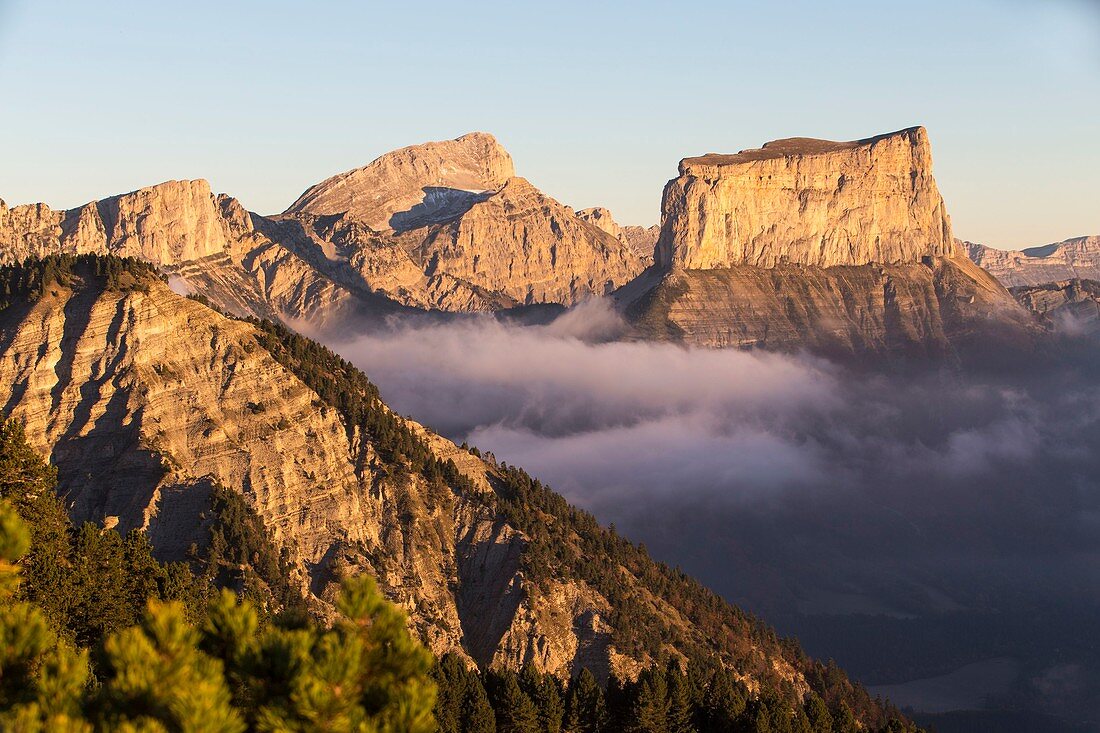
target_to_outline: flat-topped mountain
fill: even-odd
[[[932,174],[930,144],[924,127],[843,143],[805,138],[780,140],[732,155],[710,154],[681,160],[678,176],[665,186],[655,267],[616,294],[625,312],[642,337],[677,340],[703,345],[812,350],[838,356],[871,352],[945,355],[980,338],[1012,342],[1028,339],[1035,330],[1030,318],[996,280],[962,256],[951,234],[950,220]]]
[[[957,255],[946,209],[932,175],[931,152],[927,133],[921,126],[894,133],[846,143],[800,138],[780,140],[732,155],[709,154],[680,161],[679,176],[665,187],[662,206],[662,226],[656,262],[663,267],[706,269],[744,265],[770,267],[782,262],[819,266],[919,262],[920,258]]]
[[[1100,280],[1100,236],[1086,236],[1069,239],[1061,242],[1015,251],[1007,251],[970,242],[961,243],[974,262],[991,273],[1007,287],[1039,285],[1076,279]]]

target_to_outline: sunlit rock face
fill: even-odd
[[[510,155],[490,134],[477,132],[448,141],[424,143],[387,153],[366,166],[330,178],[308,189],[277,221],[285,232],[289,223],[298,223],[300,247],[312,248],[328,270],[339,269],[367,289],[410,307],[455,311],[491,310],[531,304],[571,305],[590,297],[606,295],[638,274],[646,264],[624,240],[538,190],[528,180],[516,176]]]
[[[515,172],[511,157],[491,134],[480,132],[473,132],[453,140],[432,142],[406,147],[385,154],[365,166],[333,176],[309,188],[287,209],[286,214],[306,213],[316,216],[347,214],[376,231],[402,231],[449,218],[460,213],[464,202],[472,203],[481,194],[498,190]]]
[[[314,326],[335,328],[361,317],[406,308],[448,311],[489,311],[534,304],[570,305],[609,293],[635,277],[647,264],[623,238],[608,233],[516,175],[510,155],[490,134],[474,132],[452,140],[415,145],[385,154],[366,166],[331,177],[311,187],[281,215],[263,216],[248,212],[234,197],[213,194],[206,180],[171,181],[61,212],[40,203],[9,208],[0,201],[0,262],[61,253],[94,253],[136,257],[154,263],[171,276],[179,292],[200,293],[224,310],[237,314],[308,321]]]
[[[239,220],[243,210],[235,211],[232,205],[213,195],[208,182],[201,180],[171,181],[95,202],[67,211],[54,211],[44,204],[30,204],[9,209],[0,201],[0,257],[7,261],[18,261],[30,256],[39,257],[63,252],[113,254],[136,257],[161,265],[193,260],[223,253],[237,237],[241,228],[251,228],[250,222]]]
[[[518,668],[528,660],[553,673],[568,674],[579,652],[602,641],[604,675],[610,670],[609,629],[583,627],[608,615],[609,603],[582,582],[565,579],[546,596],[528,585],[519,564],[527,538],[496,515],[489,480],[494,467],[411,422],[442,460],[453,459],[475,487],[463,495],[414,473],[397,473],[380,459],[370,436],[348,428],[342,416],[259,345],[253,325],[227,318],[155,281],[145,289],[122,292],[79,281],[68,287],[56,285],[35,304],[15,304],[0,312],[0,379],[13,387],[2,415],[22,421],[35,448],[56,466],[73,518],[146,531],[160,556],[177,559],[209,540],[209,496],[214,483],[242,492],[289,556],[297,579],[322,610],[332,597],[337,563],[375,576],[386,594],[410,613],[410,624],[438,655],[452,651],[468,659]]]
[[[576,212],[577,217],[594,225],[611,235],[629,247],[642,261],[647,267],[653,263],[653,253],[660,231],[660,225],[655,225],[647,227],[635,225],[618,225],[609,209],[602,207],[587,208]]]
[[[178,292],[203,294],[220,309],[241,316],[256,316],[275,319],[286,316],[322,324],[354,309],[352,294],[281,242],[272,241],[255,227],[255,218],[233,197],[213,193],[207,180],[170,181],[89,203],[77,208],[57,212],[43,203],[8,207],[0,200],[0,262],[8,263],[55,254],[109,254],[134,257],[157,265]]]
[[[1007,287],[1030,286],[1080,279],[1100,280],[1100,236],[1083,236],[1052,244],[1015,251],[1007,251],[971,242],[960,243],[974,262],[991,273]]]
[[[841,265],[919,262],[920,258],[957,255],[949,218],[933,177],[930,145],[925,128],[918,127],[853,142],[835,142],[806,138],[783,139],[732,155],[710,154],[681,160],[678,177],[666,184],[662,207],[662,229],[656,253],[657,263],[664,268],[706,269],[747,265],[770,268],[784,262],[826,267]]]
[[[945,357],[973,343],[1025,344],[1036,332],[1034,321],[995,279],[968,260],[952,236],[950,221],[933,177],[929,142],[925,128],[918,127],[846,143],[803,138],[780,140],[732,155],[710,154],[681,161],[679,176],[666,185],[655,268],[617,293],[619,303],[640,336],[717,347],[752,347],[783,350],[807,349],[832,356],[869,354]]]

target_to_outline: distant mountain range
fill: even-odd
[[[0,208],[0,258],[9,262],[52,253],[108,253],[145,259],[163,269],[178,292],[200,293],[226,312],[307,323],[320,330],[348,330],[380,315],[563,308],[594,296],[612,296],[641,337],[708,345],[813,350],[834,355],[900,352],[939,356],[991,336],[1010,342],[1031,338],[1033,322],[999,283],[971,264],[952,236],[949,217],[932,175],[930,144],[922,127],[848,143],[801,139],[776,141],[757,150],[685,159],[664,192],[661,227],[621,227],[604,208],[573,211],[515,175],[511,157],[490,134],[480,133],[404,148],[312,186],[279,216],[251,214],[233,197],[212,194],[206,181],[172,181],[61,212],[39,204]]]

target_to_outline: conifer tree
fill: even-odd
[[[24,731],[31,733],[54,731],[73,733],[89,733],[92,727],[83,720],[80,707],[88,674],[87,657],[59,639],[41,610],[32,604],[16,599],[21,569],[17,561],[25,555],[31,543],[30,531],[8,502],[0,500],[0,730]]]
[[[440,733],[461,733],[464,729],[462,725],[463,708],[469,684],[467,677],[468,673],[461,661],[454,654],[446,654],[433,666],[432,673],[437,685],[438,691],[434,710],[434,714],[439,726]]]
[[[660,668],[656,667],[643,671],[634,687],[634,693],[629,716],[626,723],[625,730],[640,733],[666,733],[668,729],[668,719],[670,708],[667,684],[664,671]]]
[[[104,680],[101,694],[105,725],[111,729],[209,731],[213,733],[242,733],[246,728],[243,718],[231,705],[231,698],[221,662],[198,650],[199,632],[188,623],[183,605],[176,602],[151,601],[143,623],[110,636],[104,644]]]
[[[609,720],[604,691],[586,667],[571,683],[567,692],[565,727],[566,733],[602,733],[608,729]]]
[[[746,696],[741,686],[732,680],[727,670],[719,668],[712,675],[704,695],[703,710],[702,716],[705,730],[721,731],[732,730],[746,710]]]
[[[846,702],[841,701],[839,711],[834,715],[833,724],[834,733],[859,733],[860,727],[854,716],[853,712]]]
[[[471,683],[467,686],[462,708],[462,733],[496,733],[496,724],[494,712],[484,687],[480,680],[475,675]]]
[[[516,674],[508,669],[495,674],[492,681],[490,698],[495,715],[497,733],[536,733],[539,729],[537,712],[532,701],[520,687]]]
[[[694,708],[688,677],[681,673],[678,668],[673,667],[667,672],[669,705],[667,726],[669,733],[696,733],[694,721]]]
[[[565,711],[557,681],[552,675],[542,674],[537,671],[532,663],[528,662],[521,671],[519,679],[521,688],[533,702],[537,711],[539,730],[543,733],[560,733]]]
[[[23,577],[21,596],[39,604],[49,621],[57,627],[62,627],[67,619],[65,605],[71,597],[68,581],[69,533],[71,526],[67,513],[55,493],[57,478],[56,469],[45,462],[27,442],[23,425],[13,420],[0,422],[0,497],[9,500],[17,513],[25,522],[30,534],[30,546],[22,561]]]
[[[804,708],[812,733],[833,733],[833,718],[826,704],[818,695],[811,693],[806,698],[804,702]]]

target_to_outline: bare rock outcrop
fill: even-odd
[[[447,311],[487,311],[531,304],[573,304],[590,296],[607,294],[636,276],[648,263],[634,251],[628,238],[611,236],[515,175],[511,157],[490,134],[470,133],[454,140],[412,146],[383,155],[366,166],[330,178],[310,188],[282,216],[264,217],[249,213],[235,198],[213,194],[205,180],[171,181],[62,212],[40,203],[9,208],[0,201],[0,263],[57,253],[94,253],[136,257],[153,263],[170,275],[179,292],[203,294],[220,308],[234,314],[310,321],[313,326],[336,328],[358,315],[384,313],[405,307]]]
[[[8,208],[0,201],[0,256],[8,262],[55,253],[108,253],[139,258],[160,265],[195,260],[225,252],[236,238],[229,223],[222,215],[222,202],[214,196],[205,180],[171,181],[95,202],[67,211],[53,211],[43,203]]]
[[[609,209],[602,207],[593,207],[576,211],[576,216],[580,219],[594,225],[617,239],[621,239],[621,228],[614,219]]]
[[[316,216],[348,214],[375,231],[402,231],[453,217],[481,194],[498,190],[515,174],[512,158],[491,134],[473,131],[454,140],[431,142],[407,147],[384,154],[366,166],[333,176],[309,188],[287,209],[286,214],[306,213]]]
[[[618,300],[640,336],[706,345],[795,350],[803,348],[840,357],[869,353],[943,356],[975,344],[1026,344],[1035,334],[1034,322],[995,279],[966,259],[952,237],[949,217],[932,175],[930,147],[925,129],[919,127],[844,144],[803,138],[781,140],[733,155],[712,154],[680,162],[680,176],[666,185],[656,267],[617,293]]]
[[[52,254],[109,254],[134,257],[158,265],[179,293],[203,295],[225,312],[276,319],[286,316],[324,324],[356,309],[354,294],[311,266],[284,244],[272,241],[255,228],[253,218],[235,198],[214,194],[206,180],[170,181],[98,201],[68,211],[55,211],[40,203],[9,208],[0,200],[0,262],[9,263]]]
[[[656,256],[658,266],[703,269],[746,265],[770,268],[785,262],[825,267],[874,263],[894,264],[957,254],[946,209],[933,178],[930,146],[925,128],[918,127],[853,142],[835,142],[805,138],[779,140],[732,155],[712,154],[681,160],[680,175],[665,187],[662,206],[662,228]]]
[[[607,294],[637,275],[646,265],[624,241],[585,220],[514,173],[511,157],[488,133],[470,133],[454,140],[421,144],[385,154],[368,165],[333,177],[310,188],[273,223],[298,241],[300,250],[311,249],[320,255],[314,258],[335,281],[354,282],[369,291],[411,307],[452,311],[491,310],[538,303],[573,304],[590,296]]]
[[[473,206],[458,219],[429,229],[422,241],[413,248],[417,260],[425,264],[426,274],[446,273],[489,291],[502,294],[521,304],[546,303],[573,304],[593,295],[605,295],[634,277],[642,269],[640,259],[615,238],[599,228],[576,217],[572,210],[542,193],[525,179],[513,177],[496,193]]]
[[[659,237],[660,229],[659,224],[648,227],[633,225],[619,225],[614,219],[610,211],[603,207],[593,207],[575,212],[578,218],[593,224],[614,237],[631,249],[642,261],[646,267],[652,264],[654,248]]]
[[[1088,236],[1069,239],[1061,242],[1017,251],[1007,251],[971,242],[961,243],[971,259],[978,265],[991,273],[1007,287],[1032,286],[1078,279],[1100,280],[1100,236]]]
[[[1051,331],[1072,335],[1100,335],[1100,281],[1088,279],[1073,279],[1033,285],[1023,285],[1012,287],[1010,291],[1020,304],[1037,316],[1042,324]]]

